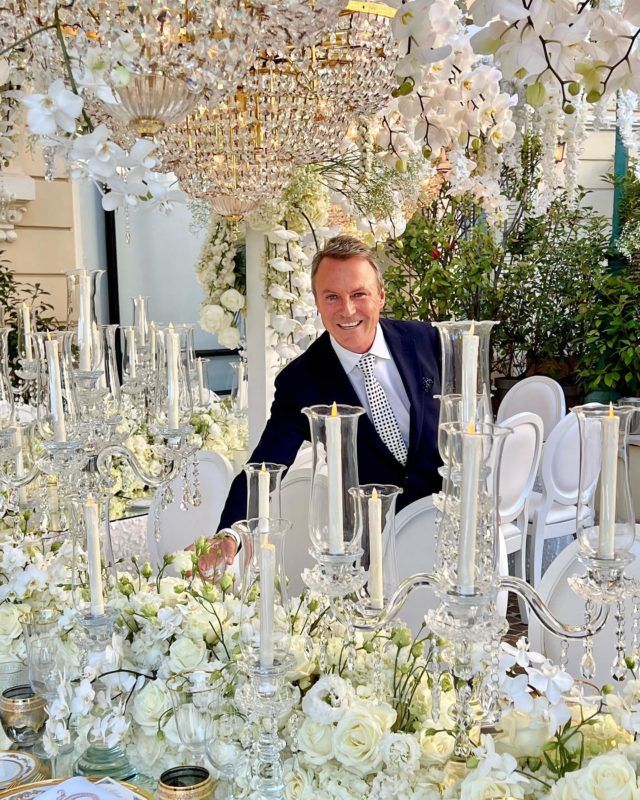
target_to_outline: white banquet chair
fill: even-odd
[[[427,496],[407,505],[397,513],[395,522],[396,528],[395,545],[399,582],[418,572],[433,573],[435,562],[436,522],[437,513],[432,496]],[[431,588],[422,587],[413,591],[408,597],[398,614],[398,618],[406,624],[416,636],[423,622],[425,614],[438,606],[438,599]],[[501,544],[499,556],[499,574],[504,575],[508,572],[506,551]],[[502,617],[506,616],[506,593],[501,593],[498,602],[498,612]]]
[[[291,522],[291,530],[286,534],[284,550],[285,573],[288,578],[288,589],[290,596],[299,595],[306,587],[301,578],[302,571],[306,568],[312,568],[315,562],[309,553],[310,541],[308,529],[312,471],[310,467],[292,467],[283,478],[281,485],[281,516]]]
[[[507,392],[500,405],[496,417],[496,423],[501,424],[506,419],[523,412],[531,412],[536,414],[543,420],[543,441],[546,441],[554,428],[566,416],[566,403],[563,390],[558,382],[546,376],[534,375],[518,382]]]
[[[564,623],[572,625],[584,625],[584,600],[574,593],[568,584],[569,577],[574,574],[585,574],[585,568],[578,560],[579,549],[578,542],[573,542],[563,550],[549,566],[538,587],[539,594],[555,616]],[[595,682],[599,685],[611,682],[611,668],[615,653],[615,631],[616,625],[613,613],[611,613],[604,629],[593,637],[593,654],[596,665]],[[561,640],[546,630],[532,612],[529,620],[528,637],[531,650],[542,653],[555,663],[559,662],[561,654]],[[582,640],[569,643],[567,672],[575,676],[580,675],[580,661],[583,651]],[[640,578],[640,525],[636,525],[636,539],[630,551],[635,557],[634,561],[627,569],[627,574],[634,578]],[[626,641],[631,642],[632,615],[629,610],[626,620]]]
[[[233,477],[233,470],[228,460],[218,453],[211,451],[200,451],[196,455],[199,465],[200,483],[202,502],[198,507],[187,506],[185,510],[180,510],[183,482],[179,475],[169,483],[174,495],[174,501],[165,509],[159,509],[160,531],[159,540],[156,540],[155,529],[156,510],[160,501],[160,493],[156,492],[151,503],[147,524],[147,545],[152,563],[160,566],[165,555],[188,546],[201,536],[210,536],[217,531],[219,520]]]
[[[531,518],[529,524],[529,559],[528,580],[534,587],[538,586],[542,577],[543,552],[545,540],[575,533],[577,528],[577,506],[580,466],[580,436],[577,416],[571,412],[555,427],[545,444],[541,462],[540,473],[542,484],[542,492],[532,491],[530,498]],[[592,512],[586,506],[584,513],[588,515]]]
[[[499,535],[504,544],[507,555],[519,554],[515,559],[515,575],[523,578],[526,574],[526,549],[522,545],[526,541],[529,507],[529,499],[537,473],[541,456],[543,440],[543,421],[537,414],[522,412],[501,422],[502,427],[509,428],[513,431],[505,440],[500,468],[499,483]]]

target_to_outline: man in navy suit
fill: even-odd
[[[380,319],[385,297],[380,269],[370,249],[359,240],[350,236],[337,236],[315,255],[312,265],[312,285],[317,306],[326,330],[305,352],[285,367],[275,379],[275,394],[269,419],[250,461],[292,464],[302,443],[310,438],[308,420],[300,411],[307,406],[336,403],[363,406],[366,412],[358,421],[357,448],[360,483],[395,484],[403,489],[397,503],[397,509],[439,490],[441,481],[437,471],[441,463],[437,448],[437,431],[439,412],[439,346],[436,330],[427,323]],[[247,491],[245,474],[241,473],[234,479],[218,527],[223,530],[246,515]],[[229,563],[233,560],[238,542],[230,535],[221,542],[222,553]],[[370,353],[368,369],[360,359]]]

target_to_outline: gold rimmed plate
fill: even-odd
[[[34,800],[43,792],[52,787],[65,782],[69,778],[59,778],[55,779],[43,780],[36,782],[13,787],[4,791],[0,792],[0,800]],[[109,778],[104,778],[96,782],[101,785],[111,789],[115,800],[123,800],[122,788],[128,789],[132,796],[130,800],[153,800],[152,795],[131,784]]]
[[[7,790],[19,784],[30,783],[44,776],[44,772],[41,763],[34,756],[29,753],[18,751],[0,751],[0,791]]]

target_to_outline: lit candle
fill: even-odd
[[[602,459],[599,502],[600,508],[600,518],[598,548],[598,557],[604,559],[613,559],[615,555],[615,530],[616,508],[617,468],[620,418],[614,415],[612,403],[610,404],[609,415],[602,418]]]
[[[22,316],[25,346],[25,356],[27,360],[33,360],[33,353],[31,337],[32,333],[30,310],[26,303],[22,303],[21,312],[22,310]]]
[[[477,379],[479,344],[479,337],[473,333],[476,325],[472,322],[469,332],[463,334],[462,339],[462,421],[464,428],[468,426],[470,422],[476,420],[477,402]]]
[[[130,379],[135,379],[137,376],[137,348],[135,334],[135,329],[132,327],[128,327],[125,333],[127,343],[128,357],[128,374]]]
[[[92,367],[92,325],[91,302],[91,275],[83,270],[78,276],[78,292],[79,304],[78,335],[80,351],[80,360],[79,365],[80,371],[90,371]]]
[[[145,346],[147,337],[146,312],[146,298],[142,296],[138,296],[136,299],[136,329],[138,342],[141,347]]]
[[[329,526],[328,532],[329,544],[329,553],[333,555],[339,555],[344,553],[343,529],[342,458],[341,449],[341,421],[337,411],[336,403],[334,402],[331,409],[331,415],[325,418],[326,432],[327,466],[328,478],[328,504]]]
[[[258,517],[261,519],[268,519],[270,514],[270,474],[267,470],[264,461],[258,475]]]
[[[463,434],[460,515],[460,538],[458,556],[458,590],[461,595],[474,595],[474,573],[477,529],[479,481],[481,458],[482,437],[476,434],[474,422],[470,420],[467,432]]]
[[[196,363],[197,375],[198,383],[199,399],[200,405],[203,407],[208,404],[207,400],[207,396],[205,388],[204,381],[203,358],[197,358]]]
[[[243,362],[239,362],[237,373],[238,381],[238,409],[242,411],[247,409],[248,405],[247,396],[247,389],[245,379],[245,366]]]
[[[267,534],[262,534],[264,541],[260,547],[260,668],[265,669],[272,669],[274,660],[273,645],[274,599],[275,569],[275,545],[269,543]]]
[[[87,553],[87,566],[89,578],[90,598],[91,616],[98,616],[104,614],[104,605],[102,575],[100,539],[98,506],[90,493],[85,504],[84,514],[86,531]]]
[[[180,348],[179,335],[175,332],[172,324],[169,324],[166,339],[167,371],[167,420],[168,428],[176,431],[179,427],[179,360]]]
[[[52,339],[48,333],[48,339],[45,343],[45,350],[47,359],[49,383],[49,391],[50,409],[53,422],[54,438],[57,443],[67,442],[62,395],[60,365],[59,359],[58,342]]]
[[[370,563],[368,585],[371,606],[376,609],[383,609],[383,584],[382,561],[382,504],[376,489],[374,488],[368,502],[369,546]]]

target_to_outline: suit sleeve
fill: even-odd
[[[292,401],[291,382],[282,371],[276,378],[274,399],[271,407],[270,416],[257,446],[249,458],[249,462],[270,462],[283,464],[288,468],[292,464],[301,445],[309,436],[309,427],[307,418],[301,413],[301,406]],[[246,518],[247,508],[247,484],[245,472],[241,472],[233,481],[218,526],[219,530],[231,526],[234,522]]]

